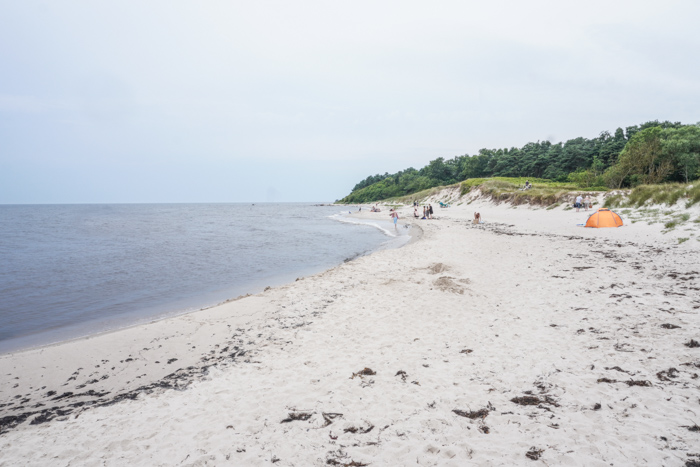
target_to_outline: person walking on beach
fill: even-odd
[[[592,204],[591,200],[590,195],[586,195],[584,202],[585,209],[587,210],[592,208]]]
[[[428,205],[429,218],[432,219],[433,217],[433,209],[431,204]]]
[[[393,224],[394,222],[395,229],[397,229],[397,224],[399,217],[398,213],[395,209],[390,215],[393,219]]]
[[[576,197],[575,202],[576,213],[577,212],[579,212],[579,210],[582,204],[583,199],[581,195],[580,194]]]

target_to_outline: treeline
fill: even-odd
[[[617,188],[669,181],[688,181],[700,178],[700,124],[684,125],[679,122],[655,121],[618,129],[612,134],[606,131],[591,139],[581,137],[554,144],[548,141],[529,143],[520,148],[482,149],[476,154],[457,156],[451,159],[437,158],[419,170],[409,168],[394,174],[372,175],[355,185],[351,193],[340,201],[347,203],[367,202],[406,195],[437,186],[453,184],[471,178],[508,177],[528,177],[575,183],[582,188],[602,187]]]

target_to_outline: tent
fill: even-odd
[[[603,228],[604,227],[618,227],[624,225],[619,215],[614,212],[609,210],[605,208],[601,208],[590,216],[586,222],[585,227]]]

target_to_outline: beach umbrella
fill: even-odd
[[[622,219],[619,215],[612,211],[606,208],[601,208],[590,216],[586,222],[585,227],[601,228],[606,227],[618,227],[623,225]]]

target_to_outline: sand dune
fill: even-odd
[[[585,212],[514,207],[479,201],[437,210],[435,221],[400,220],[423,230],[421,239],[396,250],[380,251],[295,282],[207,310],[91,338],[0,357],[0,465],[455,465],[681,465],[700,460],[699,349],[690,344],[700,340],[700,261],[695,231],[664,234],[662,225],[630,224],[618,229],[584,229]],[[486,223],[474,226],[470,219],[474,210],[481,211]],[[388,219],[388,213],[365,213],[361,215]],[[694,234],[680,245],[676,237]]]

